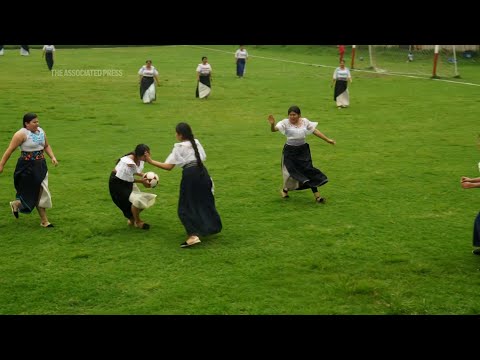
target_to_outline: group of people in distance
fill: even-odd
[[[140,97],[144,103],[151,103],[156,100],[156,86],[159,86],[158,71],[152,64],[152,60],[147,60],[146,65],[142,66],[138,72],[139,76],[140,92]],[[197,82],[195,92],[196,98],[203,99],[208,99],[211,92],[212,72],[212,68],[208,61],[207,57],[203,56],[200,64],[197,65],[196,72],[196,78]],[[238,78],[243,78],[246,70],[246,63],[248,59],[248,52],[242,44],[235,53],[236,71]]]

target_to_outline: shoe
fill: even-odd
[[[201,242],[199,238],[196,236],[192,236],[179,246],[182,248],[186,248],[187,247],[192,246]],[[191,240],[189,243],[188,240],[191,239]]]
[[[148,230],[150,227],[150,225],[146,223],[144,223],[140,226],[136,224],[138,223],[135,223],[135,227],[138,228],[145,230]]]
[[[15,209],[14,205],[15,203],[15,201],[12,201],[9,203],[11,208],[12,213],[14,216],[14,217],[18,219],[19,217],[18,209]]]
[[[476,248],[478,249],[474,249],[472,252],[472,254],[476,255],[480,255],[480,248]]]
[[[314,200],[318,203],[320,203],[324,204],[326,201],[326,199],[322,197],[318,197]]]
[[[289,198],[288,191],[289,190],[285,191],[283,188],[281,191],[281,194],[282,198]]]
[[[45,225],[42,223],[39,225],[45,228],[50,228],[55,226],[49,222]]]

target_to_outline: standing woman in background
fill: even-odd
[[[55,49],[54,45],[44,45],[42,55],[42,57],[45,57],[47,65],[50,71],[52,70],[54,63],[54,55]]]
[[[140,91],[140,97],[144,103],[151,103],[156,100],[156,86],[159,86],[158,72],[154,66],[152,66],[152,60],[146,60],[146,65],[143,65],[138,72],[139,77]]]
[[[29,45],[19,45],[21,46],[20,49],[20,55],[23,56],[29,56]]]
[[[17,163],[14,173],[14,184],[16,191],[16,200],[10,202],[12,214],[17,218],[19,217],[19,212],[29,214],[36,207],[41,219],[41,227],[54,227],[48,220],[46,213],[46,208],[52,208],[51,196],[48,187],[48,170],[44,155],[44,152],[48,154],[54,166],[58,166],[58,162],[55,157],[52,149],[48,142],[46,134],[43,129],[39,127],[39,123],[37,115],[33,113],[26,113],[23,118],[23,127],[15,133],[11,141],[0,162],[0,173],[2,173],[5,165],[13,152],[20,146],[21,151],[21,155]]]
[[[334,100],[336,103],[338,109],[345,108],[349,106],[349,101],[348,82],[352,83],[352,78],[349,69],[345,67],[345,60],[340,61],[340,66],[336,68],[334,72],[331,86],[334,86]]]
[[[183,168],[178,205],[178,215],[184,227],[188,237],[181,247],[184,248],[197,244],[201,242],[199,236],[205,236],[218,233],[222,230],[222,224],[221,219],[216,209],[213,191],[213,182],[203,162],[206,160],[206,154],[204,149],[199,140],[194,137],[191,127],[186,123],[183,122],[176,125],[176,137],[179,142],[175,144],[171,153],[163,163],[151,159],[149,154],[147,154],[146,161],[150,164],[165,170],[171,170],[177,165]]]
[[[240,45],[240,48],[235,52],[236,66],[236,71],[238,78],[242,78],[244,76],[246,69],[246,63],[248,59],[248,53],[244,46],[245,45]]]
[[[203,98],[207,99],[210,94],[211,90],[212,70],[211,66],[208,62],[208,58],[204,56],[202,59],[202,63],[199,64],[196,69],[196,80],[197,78],[196,97],[202,99]]]

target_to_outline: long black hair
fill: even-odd
[[[301,111],[299,107],[295,105],[291,105],[293,106],[290,106],[288,110],[287,115],[291,113],[289,112],[293,112],[299,115],[301,115]]]
[[[137,158],[142,156],[146,153],[144,152],[149,152],[150,150],[149,146],[145,144],[138,144],[135,148],[135,150],[126,154],[121,157],[124,157],[129,155],[133,155],[137,157]],[[117,163],[121,160],[119,159],[117,159],[116,163],[119,164]]]
[[[203,166],[196,142],[195,141],[193,133],[191,128],[190,125],[184,122],[183,122],[176,124],[176,132],[181,135],[183,139],[191,141],[190,142],[194,150],[196,159],[197,159],[197,166],[200,168],[204,167]]]

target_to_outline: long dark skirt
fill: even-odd
[[[347,81],[343,80],[337,80],[335,83],[334,93],[334,97],[333,100],[336,101],[337,101],[337,97],[339,96],[347,90]]]
[[[20,200],[22,205],[19,212],[29,214],[38,205],[41,188],[41,185],[47,174],[48,168],[45,159],[37,160],[24,160],[19,157],[14,173],[14,184],[16,191],[16,198]]]
[[[480,212],[479,212],[476,218],[474,223],[473,240],[473,246],[478,247],[480,247]]]
[[[113,201],[116,205],[123,213],[123,214],[127,219],[131,219],[133,216],[131,209],[132,204],[129,199],[131,193],[133,188],[133,183],[122,180],[115,176],[115,172],[112,172],[109,179],[109,189],[111,197]]]
[[[285,187],[291,190],[301,190],[324,185],[328,182],[327,176],[317,168],[313,167],[310,149],[308,142],[300,146],[292,146],[285,144],[283,149],[282,168],[285,167],[288,172],[289,177],[293,178],[294,180],[298,181],[298,188],[292,189],[285,184],[289,181],[284,178],[284,187]]]
[[[201,76],[203,75],[199,76],[199,81],[198,81],[195,94],[197,98],[201,98],[208,97],[211,91],[211,86],[210,75]],[[203,84],[204,91],[199,91],[202,86]]]
[[[237,64],[236,68],[237,76],[242,77],[244,76],[245,67],[246,63],[246,60],[244,59],[237,59]]]
[[[145,93],[148,89],[154,82],[154,78],[153,77],[149,77],[143,76],[141,80],[140,87],[140,99],[144,100],[143,99]],[[156,95],[155,97],[154,101],[156,99]]]
[[[212,192],[212,181],[206,168],[204,167],[193,166],[188,168],[183,168],[178,207],[178,215],[186,231],[187,235],[192,235],[203,236],[218,233],[222,230],[222,224],[221,219],[216,209],[214,196]]]
[[[53,52],[46,52],[45,57],[47,65],[50,71],[51,70],[52,70],[54,63],[53,56]]]

